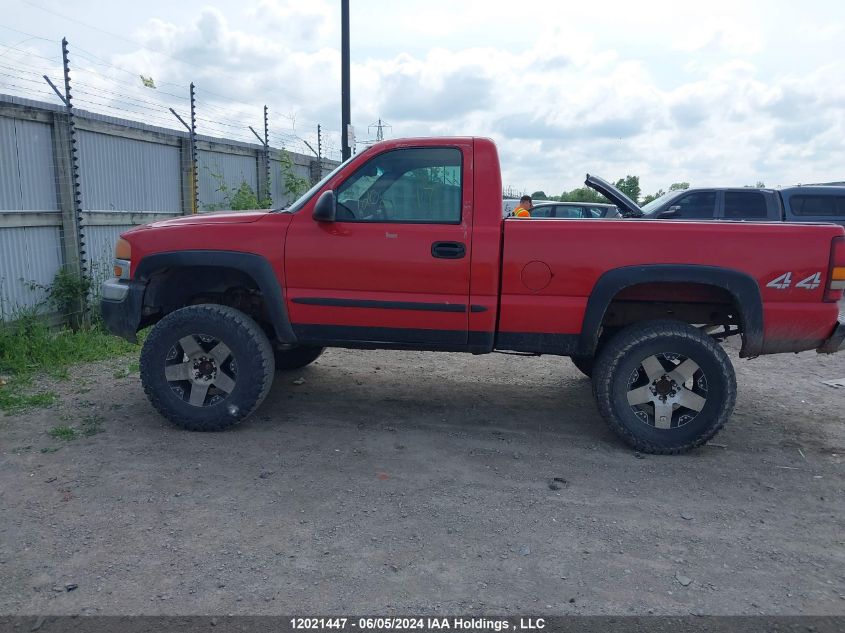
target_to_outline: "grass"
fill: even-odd
[[[35,376],[44,374],[59,379],[68,378],[68,368],[77,363],[98,361],[137,351],[138,347],[110,334],[98,323],[72,331],[68,329],[54,329],[44,319],[33,314],[24,314],[14,321],[0,324],[0,410],[7,414],[20,412],[29,408],[48,406],[56,402],[56,395],[48,391],[32,391],[30,387]],[[137,362],[129,365],[129,372],[137,367]]]
[[[128,366],[119,368],[113,374],[114,379],[120,379],[125,378],[131,375],[138,374],[140,370],[139,368],[139,364],[136,360],[136,362],[131,362]]]
[[[100,415],[91,415],[83,418],[80,424],[79,434],[83,436],[88,437],[101,433],[104,430],[102,425],[104,420]]]
[[[57,398],[55,393],[48,391],[43,391],[32,394],[25,394],[15,389],[14,383],[10,384],[0,388],[0,410],[10,414],[17,413],[33,408],[50,406],[56,402]]]
[[[74,440],[80,437],[89,437],[103,432],[103,417],[98,415],[90,415],[84,417],[76,427],[64,424],[55,426],[47,432],[53,438],[65,441],[69,441]]]
[[[77,431],[72,427],[65,425],[57,425],[49,430],[48,433],[52,438],[68,441],[76,439],[77,435]]]

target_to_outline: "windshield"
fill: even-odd
[[[671,191],[666,193],[641,207],[644,214],[648,214],[661,206],[668,201],[684,192],[685,191]]]
[[[344,167],[346,166],[351,159],[351,157],[340,164],[294,202],[288,206],[273,210],[276,211],[282,211],[288,213],[294,213],[301,209],[320,189]]]

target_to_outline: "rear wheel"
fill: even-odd
[[[672,454],[685,452],[703,444],[716,435],[732,413],[736,396],[735,373],[728,357],[720,345],[694,327],[678,321],[654,321],[631,326],[617,333],[602,350],[596,360],[593,379],[596,398],[600,411],[611,428],[624,441],[637,450],[649,453]]]
[[[234,308],[213,304],[201,304],[183,308],[170,313],[154,326],[144,344],[141,355],[140,370],[143,387],[153,406],[166,418],[178,426],[195,431],[218,431],[233,425],[250,415],[263,401],[270,389],[274,373],[274,360],[272,348],[264,332],[251,318]]]
[[[314,347],[302,346],[287,350],[277,350],[274,352],[275,356],[275,366],[277,371],[292,370],[304,367],[315,361],[323,352],[325,348],[319,347]]]

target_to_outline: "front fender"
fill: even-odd
[[[292,328],[285,304],[282,287],[274,272],[270,263],[265,257],[256,254],[233,251],[213,250],[187,250],[152,254],[143,258],[134,270],[134,279],[145,283],[153,273],[162,269],[184,267],[223,267],[239,270],[253,279],[261,292],[277,338],[282,343],[295,344],[297,340]]]

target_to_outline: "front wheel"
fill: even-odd
[[[688,451],[703,444],[715,436],[732,414],[736,397],[736,382],[733,367],[722,347],[710,337],[687,323],[662,320],[633,325],[617,333],[601,351],[596,360],[593,377],[595,394],[600,412],[613,431],[626,443],[637,450],[648,453],[675,454]]]
[[[231,307],[213,304],[202,304],[185,307],[168,314],[153,327],[143,346],[140,364],[141,381],[149,400],[162,415],[176,425],[194,431],[218,431],[233,425],[250,415],[260,404],[269,392],[274,374],[274,356],[269,340],[258,324],[245,314]]]

